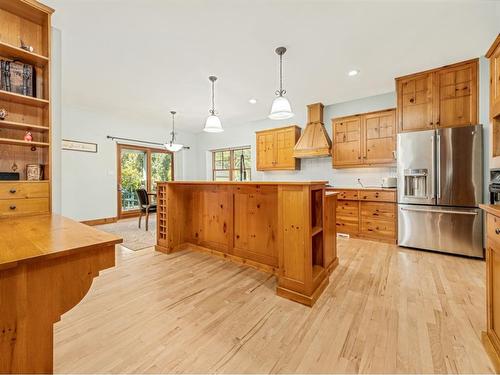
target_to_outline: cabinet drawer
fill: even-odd
[[[358,191],[356,190],[335,190],[339,193],[338,195],[338,199],[341,200],[358,200]]]
[[[31,183],[27,182],[18,182],[15,181],[11,182],[0,182],[0,199],[15,199],[38,198],[49,198],[49,186],[48,182],[35,182]]]
[[[357,234],[359,230],[359,224],[357,219],[347,218],[341,218],[337,217],[336,226],[338,234],[339,233],[353,234]]]
[[[488,239],[496,244],[496,246],[500,246],[500,218],[495,216],[491,214],[487,214],[487,235]],[[497,231],[498,229],[498,233],[497,235]]]
[[[365,235],[377,237],[395,238],[396,234],[395,227],[395,222],[390,221],[363,219],[361,223],[361,233]]]
[[[32,198],[30,199],[8,199],[0,200],[0,216],[20,214],[24,214],[39,213],[49,212],[49,198]]]
[[[362,217],[370,219],[370,218],[375,219],[391,221],[395,220],[396,214],[396,205],[393,203],[364,202],[361,202],[361,215]]]
[[[381,191],[373,190],[367,190],[365,191],[360,191],[360,200],[375,201],[396,202],[396,192],[390,191],[385,191],[379,190]]]
[[[350,217],[357,218],[359,213],[358,206],[359,208],[359,203],[356,201],[338,201],[336,210],[337,216],[346,217]]]

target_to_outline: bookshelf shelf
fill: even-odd
[[[30,131],[44,132],[49,131],[50,128],[46,126],[30,124],[26,123],[10,121],[6,120],[0,120],[0,129],[4,128],[11,129],[16,129]]]
[[[0,100],[3,100],[20,104],[28,105],[38,107],[47,107],[50,103],[50,101],[45,99],[36,98],[6,91],[0,89]]]
[[[18,47],[16,47],[5,42],[0,41],[0,56],[7,59],[12,60],[18,60],[23,62],[41,67],[44,67],[49,64],[50,61],[48,57],[43,56],[36,53],[30,52]]]

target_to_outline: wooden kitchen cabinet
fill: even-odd
[[[395,109],[386,110],[333,119],[332,120],[333,148],[333,158],[332,162],[334,168],[351,167],[362,167],[376,165],[381,165],[394,164],[395,160],[396,140],[395,115]]]
[[[362,163],[362,156],[361,158],[362,146],[361,137],[362,133],[360,116],[351,116],[332,121],[333,133],[333,162],[334,166],[350,166],[360,164]]]
[[[482,336],[484,345],[498,373],[500,369],[500,212],[497,206],[491,205],[480,205],[487,213],[487,232],[486,255],[486,311],[487,321],[486,330]]]
[[[490,117],[492,124],[492,156],[496,157],[500,156],[500,34],[499,34],[486,54],[486,56],[490,61]]]
[[[435,74],[435,89],[436,93],[434,115],[434,122],[437,127],[450,127],[457,126],[474,125],[478,123],[478,88],[477,90],[478,79],[477,74],[478,64],[471,62],[445,68],[438,70]]]
[[[433,73],[425,73],[408,77],[397,79],[396,87],[397,93],[397,100],[399,131],[412,131],[427,130],[433,128],[433,92],[432,88],[433,84]]]
[[[490,61],[490,117],[495,118],[500,117],[500,34],[499,34],[486,54],[486,56]]]
[[[338,193],[337,199],[336,220],[337,232],[345,234],[357,238],[362,238],[385,242],[393,243],[397,243],[397,224],[396,193],[396,189],[337,189],[333,188],[332,190]]]
[[[398,131],[403,132],[427,130],[443,127],[451,127],[473,125],[478,124],[478,59],[467,61],[402,77],[396,78]]]
[[[300,159],[293,158],[294,147],[300,136],[301,128],[295,125],[286,127],[267,130],[256,132],[257,158],[257,170],[261,171],[272,170],[291,170],[300,169]]]

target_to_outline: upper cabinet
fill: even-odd
[[[282,128],[272,129],[256,132],[257,158],[257,170],[261,171],[272,170],[291,170],[300,169],[300,160],[293,156],[295,144],[299,140],[301,129],[296,125]]]
[[[437,127],[448,127],[470,125],[474,125],[478,123],[478,78],[477,74],[478,64],[476,59],[474,62],[467,63],[438,70],[435,74],[436,83],[435,86],[436,97],[435,101],[436,105],[434,113],[435,117],[434,121]]]
[[[362,133],[360,116],[352,116],[338,119],[332,119],[333,149],[333,165],[336,167],[357,165],[362,163],[362,146],[361,137]]]
[[[395,109],[386,110],[332,119],[333,149],[333,168],[352,167],[361,167],[392,164],[393,165],[395,161],[396,139],[396,128]]]
[[[490,118],[496,118],[500,117],[500,33],[485,56],[490,59]]]
[[[496,157],[500,156],[500,34],[499,34],[486,54],[486,57],[490,59],[490,115],[492,131],[492,157]]]
[[[425,73],[397,79],[397,100],[399,131],[413,131],[430,129],[434,126],[433,119],[433,73]]]
[[[398,130],[402,132],[435,129],[435,128],[474,125],[478,123],[478,58],[425,72],[403,77],[396,78],[397,102],[397,112]]]

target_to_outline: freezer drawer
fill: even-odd
[[[398,242],[400,246],[410,247],[483,258],[482,211],[477,208],[461,208],[441,206],[415,205],[398,205]]]

